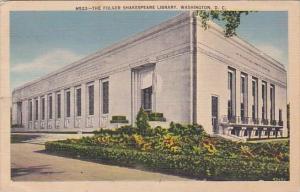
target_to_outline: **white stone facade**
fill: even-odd
[[[125,116],[129,124],[134,124],[136,114],[142,105],[149,112],[161,112],[167,121],[161,124],[165,125],[171,121],[183,123],[197,123],[202,125],[208,133],[227,134],[245,138],[286,136],[286,73],[284,66],[237,37],[225,38],[221,29],[216,25],[210,22],[209,29],[205,30],[201,27],[201,21],[190,13],[184,13],[121,42],[86,57],[72,64],[39,79],[13,90],[12,117],[12,124],[16,126],[22,126],[24,131],[76,131],[88,132],[102,128],[110,128],[117,125],[111,122],[113,116]],[[252,79],[254,80],[256,97],[253,97]],[[265,90],[265,96],[262,100],[262,90]],[[231,73],[231,81],[228,80]],[[261,88],[264,82],[265,88]],[[252,101],[256,101],[254,106]],[[231,86],[227,85],[231,82]]]

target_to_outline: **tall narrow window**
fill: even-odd
[[[282,122],[282,109],[279,109],[279,122]]]
[[[88,97],[89,111],[89,115],[94,115],[94,85],[90,85],[89,87],[88,85]]]
[[[39,118],[39,113],[38,106],[39,108],[38,104],[39,106],[38,99],[36,99],[35,102],[35,120],[38,120]]]
[[[32,100],[29,100],[29,121],[32,121]]]
[[[105,114],[109,113],[109,83],[110,82],[106,81],[102,83],[102,113]]]
[[[142,106],[145,111],[149,111],[149,113],[152,109],[152,86],[149,87],[144,89],[142,89]]]
[[[252,105],[252,118],[255,120],[257,120],[257,113],[258,101],[257,101],[258,99],[257,94],[258,96],[258,92],[257,88],[258,84],[258,79],[253,77],[252,82],[252,102],[253,100]]]
[[[227,113],[229,121],[235,117],[235,110],[234,112],[235,106],[235,70],[231,69],[229,69],[228,74],[228,115]]]
[[[262,118],[263,120],[267,119],[267,84],[266,82],[262,82]]]
[[[270,87],[270,119],[271,121],[275,119],[275,87],[276,86],[272,85]]]
[[[52,119],[52,97],[50,94],[48,98],[48,102],[49,108],[48,106],[49,110],[49,119]]]
[[[247,83],[247,75],[245,74],[241,74],[241,78],[240,82],[241,88],[241,106],[240,110],[241,116],[242,121],[245,123],[246,118],[245,118],[247,114],[247,94],[248,90]]]
[[[45,120],[45,98],[44,97],[40,100],[42,101],[41,104],[41,110],[42,120]]]
[[[57,94],[57,118],[61,118],[61,94]]]
[[[77,88],[79,89],[76,89],[76,114],[77,116],[81,116],[81,88]]]
[[[66,91],[66,95],[65,93],[66,97],[66,117],[70,117],[71,111],[70,107],[71,103],[70,91]]]

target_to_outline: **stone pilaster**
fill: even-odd
[[[137,76],[135,71],[132,71],[131,74],[131,78],[132,92],[131,91],[132,106],[131,121],[133,124],[137,111],[137,100],[136,96],[137,88]],[[101,106],[101,110],[102,112],[102,108]],[[101,97],[102,99],[102,96]]]
[[[94,124],[94,128],[99,128],[100,126],[100,82],[99,80],[95,80],[94,85]]]
[[[53,121],[53,129],[56,129],[57,112],[57,96],[55,92],[53,92],[52,95],[52,108],[53,116],[52,115],[53,119],[52,117]]]
[[[240,112],[241,98],[242,100],[241,95],[241,88],[240,86],[241,82],[240,84],[241,72],[237,70],[236,71],[236,78],[234,79],[236,79],[235,83],[236,81],[235,91],[236,105],[235,110],[236,108],[235,116],[237,117],[239,116],[240,118],[241,114]]]
[[[42,108],[41,101],[41,97],[40,96],[37,98],[38,102],[38,118],[37,123],[38,121],[37,126],[38,126],[37,129],[41,129],[41,120],[42,116],[41,111],[42,113],[41,106]]]
[[[86,84],[82,84],[81,87],[81,106],[82,104],[81,108],[82,106],[81,113],[81,126],[80,126],[83,130],[86,126],[86,122],[87,112],[86,106],[87,108],[86,102],[87,104],[86,95],[87,97],[86,89],[86,87],[87,89]],[[81,131],[83,131],[82,129]]]
[[[141,100],[141,74],[139,73],[137,73],[137,77],[136,82],[137,80],[136,96],[137,106],[137,110],[135,115],[137,115],[137,114],[139,110],[142,105]]]
[[[258,94],[258,106],[257,104],[258,108],[257,111],[258,115],[257,115],[260,120],[262,119],[262,105],[263,107],[262,98],[262,80],[260,79],[258,79],[258,88],[257,86]]]
[[[65,128],[65,94],[64,90],[62,90],[60,91],[61,99],[61,120],[60,124],[62,129]]]
[[[51,93],[49,94],[48,95],[48,103],[47,101],[48,107],[48,111],[47,109],[48,113],[48,121],[51,125],[52,126],[47,128],[49,129],[53,129],[54,127],[54,125],[55,121],[54,123],[55,118],[53,117],[55,117],[54,110],[55,112],[54,105],[54,99],[55,99],[53,94]],[[51,100],[52,102],[50,106],[50,98],[51,96]],[[50,108],[52,109],[52,110],[50,115]],[[51,118],[50,117],[51,114]]]
[[[252,119],[252,112],[253,98],[252,93],[253,95],[252,90],[252,76],[248,75],[248,87],[247,98],[248,104],[247,102],[248,106],[248,117]]]
[[[27,121],[28,123],[27,128],[30,129],[31,127],[30,114],[30,99],[28,99],[27,102],[27,109],[26,107],[27,113]]]
[[[22,103],[22,122],[25,129],[29,128],[28,127],[28,100],[23,100]]]
[[[36,111],[35,106],[36,106],[35,102],[37,102],[35,100],[37,99],[33,98],[32,101],[32,125],[33,129],[36,129],[36,122],[35,124],[36,120]]]
[[[249,87],[251,84],[249,86],[249,76],[247,75],[245,75],[245,93],[244,91],[245,96],[244,107],[245,107],[244,114],[245,112],[245,117],[249,117],[250,116],[249,111]]]
[[[266,110],[266,117],[269,121],[270,124],[271,122],[271,105],[272,105],[271,101],[270,88],[271,88],[270,83],[267,83],[267,90],[266,99],[267,103]]]
[[[154,67],[153,71],[153,75],[152,90],[152,109],[154,112],[158,112],[156,110],[156,96],[157,84],[157,80],[156,67]]]
[[[70,90],[70,123],[69,128],[72,128],[72,130],[75,126],[75,91],[74,87],[71,87]]]
[[[12,120],[11,124],[13,125],[17,124],[17,104],[15,101],[12,105]]]
[[[48,112],[49,108],[48,110],[48,95],[46,95],[48,94],[44,95],[45,99],[45,120],[44,121],[45,127],[43,128],[48,129],[48,121],[49,117]]]

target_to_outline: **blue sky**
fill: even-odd
[[[87,55],[121,40],[131,36],[163,21],[164,21],[181,13],[177,11],[148,11],[150,12],[130,11],[100,12],[77,12],[73,11],[57,12],[24,12],[19,11],[17,12],[11,12],[10,19],[10,43],[11,85],[12,89],[18,86],[35,79],[73,62]],[[274,58],[287,66],[288,62],[288,39],[287,22],[288,16],[287,12],[255,12],[241,18],[241,24],[238,29],[238,35]]]

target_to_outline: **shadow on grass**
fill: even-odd
[[[41,137],[40,135],[28,135],[16,134],[12,134],[11,137],[11,143],[21,143],[25,142],[29,140],[35,139]]]
[[[40,175],[59,173],[63,173],[62,171],[58,171],[56,172],[52,171],[48,171],[46,170],[50,168],[50,165],[42,165],[38,166],[32,166],[24,168],[11,168],[11,174],[12,180],[15,177],[23,176],[33,174],[42,174]]]
[[[190,177],[178,174],[171,173],[171,170],[166,169],[164,170],[160,169],[159,171],[148,168],[141,165],[134,165],[136,166],[130,165],[120,165],[119,163],[108,161],[103,160],[86,158],[81,156],[76,156],[68,154],[64,154],[51,152],[47,152],[46,150],[38,150],[40,151],[35,151],[35,152],[44,154],[67,158],[79,160],[96,163],[109,166],[114,166],[122,168],[134,169],[136,170],[154,173],[161,174],[165,174],[180,177],[188,179],[199,180],[207,180],[205,179],[201,179],[193,177]]]

